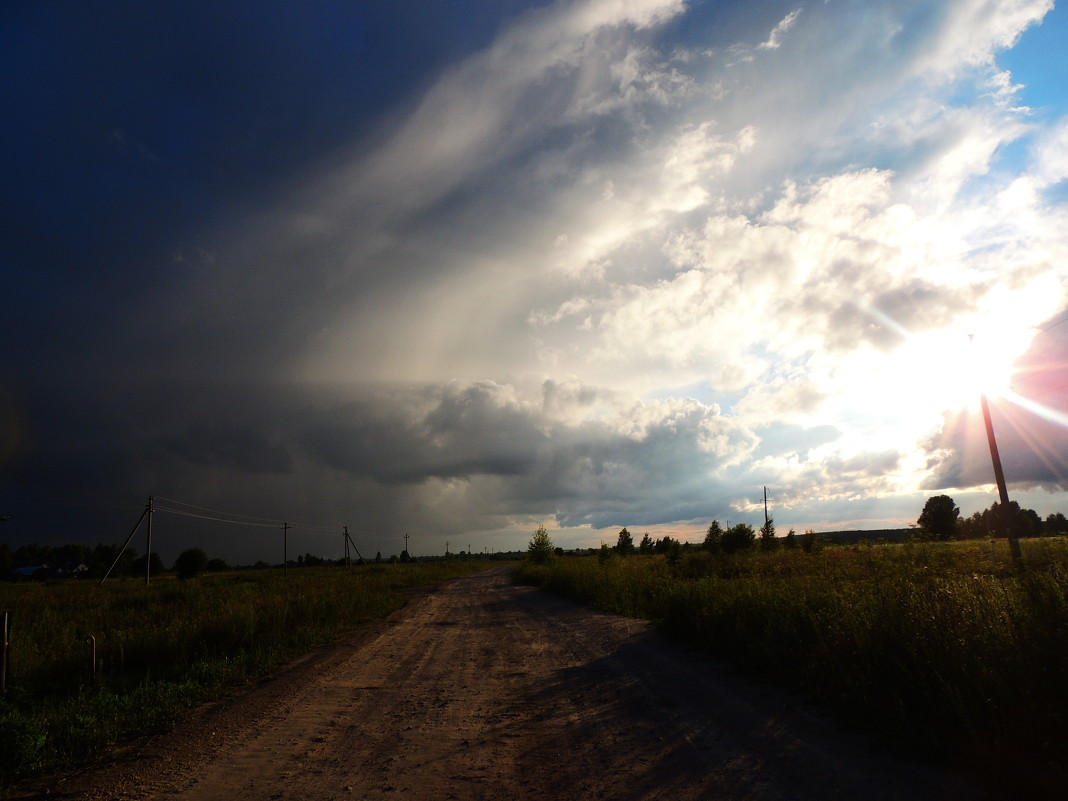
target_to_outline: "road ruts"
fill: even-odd
[[[677,647],[639,621],[593,612],[529,587],[511,585],[508,567],[449,582],[437,591],[414,600],[373,634],[314,656],[263,687],[187,725],[99,774],[62,786],[53,798],[207,801],[382,799],[479,799],[536,801],[582,799],[799,799],[964,799],[978,796],[957,779],[882,755],[775,690],[739,679],[720,666]]]

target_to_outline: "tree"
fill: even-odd
[[[1068,520],[1063,513],[1050,513],[1045,522],[1045,533],[1049,535],[1055,535],[1063,533],[1068,533]]]
[[[614,550],[622,556],[627,556],[633,553],[635,548],[632,536],[628,529],[624,527],[619,533],[616,546]]]
[[[730,528],[724,532],[721,538],[721,548],[728,553],[732,553],[753,548],[756,541],[756,534],[753,528],[749,524],[741,523]]]
[[[655,553],[666,555],[668,563],[675,564],[680,560],[682,552],[682,544],[680,540],[673,539],[669,535],[655,541],[654,548]]]
[[[702,544],[703,549],[710,552],[716,552],[720,550],[722,538],[724,531],[716,519],[708,527],[705,538]]]
[[[931,496],[927,501],[917,521],[918,525],[928,537],[940,540],[947,540],[956,534],[959,522],[960,511],[951,497],[945,495]]]
[[[598,552],[598,558],[600,566],[612,563],[614,561],[615,551],[609,547],[607,543],[602,542]]]
[[[792,527],[785,536],[783,544],[786,549],[796,549],[798,546],[797,536],[795,531]]]
[[[150,559],[150,575],[158,575],[164,571],[164,565],[158,553],[152,551]],[[142,555],[133,560],[132,565],[134,576],[142,576],[145,574],[146,562],[146,557]]]
[[[7,579],[11,574],[14,568],[14,555],[12,549],[7,543],[0,543],[0,579]]]
[[[199,548],[191,548],[182,552],[177,558],[174,564],[174,569],[179,577],[184,579],[193,578],[199,575],[207,569],[209,561],[207,553],[203,550]]]
[[[762,550],[767,551],[775,550],[779,544],[776,538],[776,532],[773,520],[770,516],[760,530],[760,546]]]
[[[638,553],[644,555],[653,553],[654,543],[647,531],[643,536],[638,547]]]
[[[532,537],[528,545],[527,553],[527,557],[533,564],[547,564],[551,562],[555,556],[554,546],[552,541],[544,527],[539,527]]]
[[[802,550],[806,553],[817,553],[821,551],[825,543],[825,538],[821,537],[813,529],[806,529],[802,538],[801,544]]]

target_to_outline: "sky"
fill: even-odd
[[[9,3],[0,14],[3,315],[0,334],[0,539],[14,543],[123,542],[152,495],[155,547],[167,562],[188,546],[243,564],[297,554],[342,555],[344,526],[363,555],[417,554],[521,549],[540,525],[565,549],[614,542],[619,529],[698,542],[710,522],[762,524],[764,487],[778,532],[909,527],[931,495],[950,494],[967,516],[998,499],[977,398],[988,395],[1011,498],[1043,515],[1068,510],[1068,184],[1068,11],[1045,0],[715,2],[711,0],[422,0],[76,3]]]

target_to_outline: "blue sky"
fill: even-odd
[[[991,395],[1011,495],[1043,515],[1068,509],[1065,457],[1066,223],[1065,11],[1044,0],[858,3],[619,0],[421,2],[21,4],[0,14],[6,124],[1,130],[6,298],[0,366],[0,507],[9,541],[117,541],[152,494],[203,518],[165,516],[156,536],[166,559],[192,543],[239,562],[279,558],[275,531],[203,520],[225,512],[294,523],[292,551],[339,555],[344,524],[365,553],[398,553],[408,532],[413,553],[521,548],[542,523],[565,548],[614,539],[619,527],[698,540],[712,519],[760,523],[765,485],[780,529],[886,528],[912,524],[930,494],[950,493],[968,515],[997,498],[974,407],[980,391]]]

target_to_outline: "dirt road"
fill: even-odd
[[[968,798],[969,792],[946,777],[878,755],[859,738],[844,734],[777,691],[741,680],[720,666],[681,650],[638,621],[596,613],[528,587],[511,586],[506,567],[452,582],[416,600],[377,629],[306,659],[255,690],[202,713],[196,720],[99,771],[51,784],[49,798],[202,800],[319,799],[524,799],[530,801],[553,799],[885,799]]]

